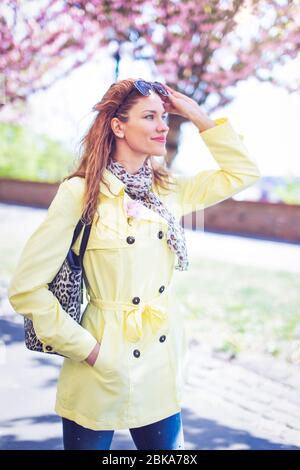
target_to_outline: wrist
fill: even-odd
[[[189,120],[198,128],[200,132],[202,132],[208,129],[216,126],[216,123],[206,115],[201,112],[197,111],[199,112],[194,113],[189,116]]]
[[[100,346],[101,345],[97,342],[93,349],[90,353],[88,357],[84,360],[90,365],[94,365],[95,362],[97,358],[99,352]]]

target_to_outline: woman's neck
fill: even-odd
[[[142,162],[141,160],[138,161],[122,159],[118,158],[118,159],[113,158],[115,159],[112,160],[122,165],[128,173],[132,174],[132,175],[137,173],[142,166],[143,166],[145,162],[145,158]]]

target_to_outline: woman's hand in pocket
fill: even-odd
[[[98,356],[100,348],[100,343],[97,343],[89,355],[85,360],[90,366],[93,366]]]

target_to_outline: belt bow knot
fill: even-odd
[[[143,322],[145,321],[149,322],[152,332],[155,335],[163,326],[169,326],[169,316],[165,307],[159,307],[155,306],[155,303],[160,301],[162,297],[166,295],[166,290],[163,293],[147,302],[136,305],[127,302],[117,301],[109,301],[98,298],[88,298],[89,302],[94,305],[105,310],[117,310],[121,309],[124,315],[123,330],[124,336],[131,342],[135,342],[143,337]]]
[[[148,304],[144,305],[130,307],[125,309],[124,326],[124,333],[126,337],[129,341],[133,342],[137,341],[143,337],[143,321],[147,319],[151,327],[153,334],[156,334],[159,329],[163,326],[167,324],[167,319],[168,317],[165,308],[158,308]]]

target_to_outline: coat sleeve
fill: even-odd
[[[9,301],[16,312],[32,320],[37,337],[43,344],[43,351],[49,345],[57,352],[77,362],[83,361],[89,354],[98,341],[68,314],[64,311],[56,297],[48,288],[48,284],[54,277],[63,263],[71,244],[74,229],[81,216],[82,208],[78,198],[70,188],[70,180],[66,180],[60,184],[57,192],[48,209],[46,217],[26,242],[8,287],[8,297]]]
[[[179,205],[179,216],[211,206],[224,200],[236,194],[255,183],[261,176],[257,164],[249,154],[247,149],[243,143],[243,136],[236,133],[228,119],[223,117],[215,120],[215,126],[199,133],[207,147],[219,165],[221,169],[213,170],[203,170],[199,172],[194,176],[175,176],[175,181],[177,184],[176,191],[178,191]]]

